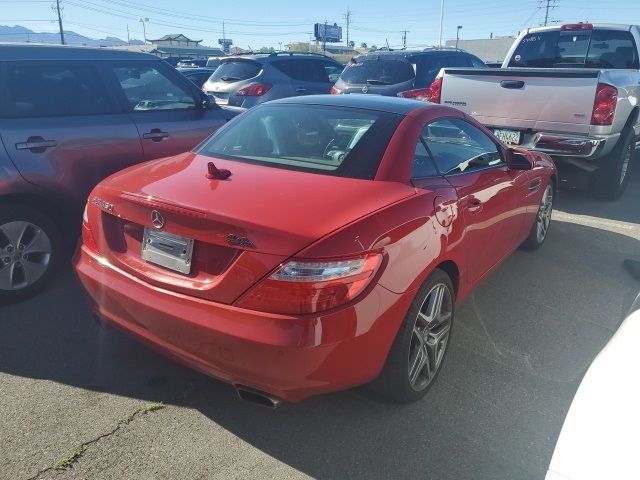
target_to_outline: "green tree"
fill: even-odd
[[[360,45],[361,48],[365,49],[367,48],[367,44],[366,42],[362,42]]]
[[[275,51],[276,50],[272,47],[261,47],[258,51],[258,53],[274,53]]]

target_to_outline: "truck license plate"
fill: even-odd
[[[494,129],[494,135],[503,142],[510,145],[516,145],[520,144],[520,131],[507,130],[501,129]]]
[[[144,231],[141,256],[144,260],[184,274],[190,273],[194,241],[195,240],[182,237],[172,234],[153,230],[145,226]]]

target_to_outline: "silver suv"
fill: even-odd
[[[202,88],[205,93],[214,98],[217,104],[248,108],[266,101],[286,97],[315,94],[327,94],[344,66],[330,58],[323,55],[306,53],[280,52],[278,53],[244,55],[225,58]]]

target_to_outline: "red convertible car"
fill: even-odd
[[[273,407],[282,399],[297,402],[308,396],[369,383],[379,391],[402,403],[421,399],[436,377],[447,349],[456,306],[517,247],[539,248],[547,236],[557,180],[553,162],[544,154],[506,147],[481,125],[457,109],[407,99],[357,95],[299,97],[266,103],[239,115],[192,152],[131,167],[104,180],[91,193],[84,218],[83,241],[75,259],[78,276],[94,301],[98,317],[131,333],[165,353],[205,373],[234,385],[242,398]]]

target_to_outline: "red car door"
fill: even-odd
[[[463,242],[465,246],[467,281],[471,284],[476,283],[517,246],[517,240],[522,234],[525,210],[520,208],[516,198],[515,182],[521,172],[514,171],[508,168],[498,144],[479,128],[463,119],[448,117],[434,120],[424,127],[422,136],[439,171],[455,189],[458,197],[458,210],[462,216],[464,224]]]

